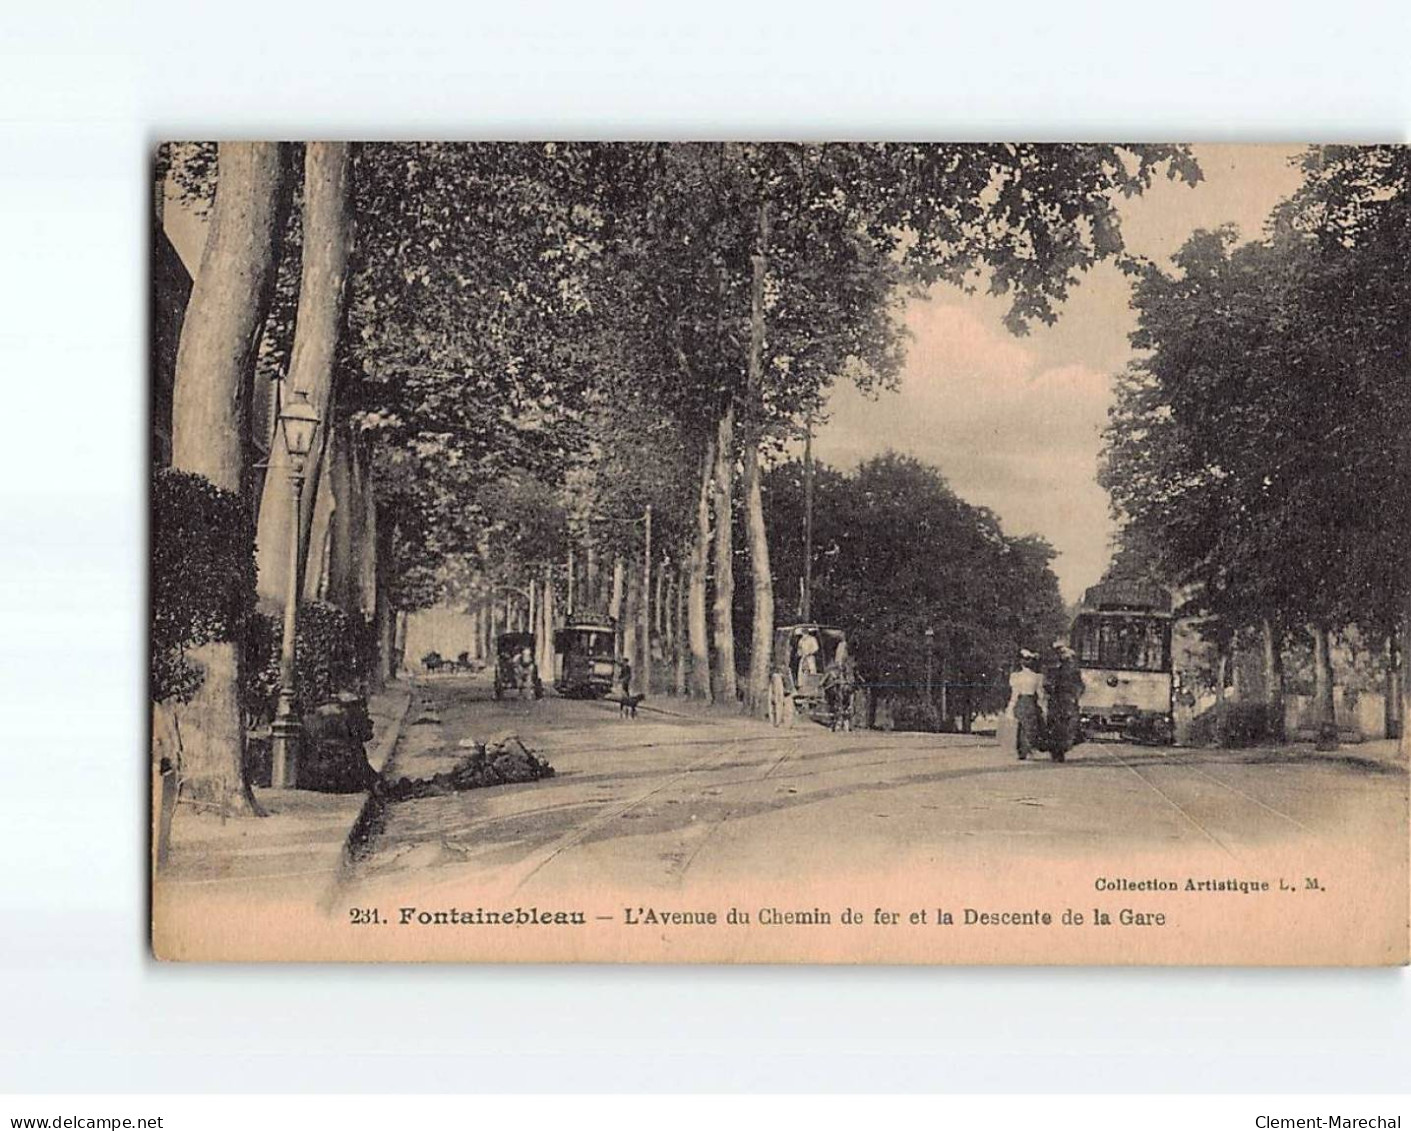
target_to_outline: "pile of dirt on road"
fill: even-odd
[[[534,781],[553,776],[555,771],[548,762],[534,755],[517,736],[510,735],[488,743],[471,743],[466,754],[451,770],[420,779],[406,777],[382,782],[378,792],[385,801],[402,801],[506,784]]]

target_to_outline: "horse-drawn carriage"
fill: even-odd
[[[770,718],[778,725],[788,725],[796,713],[802,713],[837,730],[851,730],[856,686],[856,673],[848,654],[845,632],[841,628],[813,623],[787,625],[776,629],[774,646],[775,670],[771,679]]]
[[[516,691],[521,697],[530,692],[535,700],[543,698],[543,687],[536,660],[536,639],[533,633],[513,632],[501,634],[496,640],[496,660],[494,676],[494,698],[501,699],[507,691]]]
[[[441,656],[439,652],[433,650],[424,655],[421,661],[423,669],[428,673],[437,674],[449,674],[461,672],[472,672],[478,670],[481,665],[471,658],[468,651],[462,651],[455,659],[448,659]]]

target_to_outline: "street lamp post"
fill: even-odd
[[[272,787],[289,788],[297,783],[297,754],[302,737],[302,727],[296,708],[295,652],[300,585],[299,566],[301,543],[301,499],[305,475],[305,461],[311,449],[315,430],[321,421],[303,390],[295,390],[281,412],[279,418],[290,460],[292,515],[287,587],[281,651],[279,700],[271,731],[272,759]]]

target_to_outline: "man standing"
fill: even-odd
[[[1065,762],[1067,752],[1079,741],[1080,701],[1084,685],[1076,653],[1061,639],[1053,644],[1053,656],[1044,681],[1048,705],[1047,744],[1054,762]]]

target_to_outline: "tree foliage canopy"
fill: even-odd
[[[1041,538],[1005,536],[994,513],[960,500],[935,468],[891,452],[864,462],[852,475],[824,466],[817,469],[814,523],[813,615],[847,630],[864,677],[914,695],[924,675],[928,627],[933,631],[935,676],[967,690],[974,709],[991,709],[1006,696],[1004,678],[1013,666],[1019,647],[1042,647],[1066,632],[1066,614],[1050,564],[1055,552]],[[803,574],[803,490],[801,465],[791,462],[772,469],[766,477],[770,540],[781,591],[789,600]]]
[[[1194,233],[1174,258],[1173,270],[1146,265],[1133,288],[1140,359],[1122,376],[1107,433],[1101,481],[1111,494],[1127,552],[1139,551],[1169,583],[1192,587],[1192,610],[1213,615],[1217,631],[1232,632],[1266,618],[1287,627],[1312,622],[1387,630],[1405,597],[1406,501],[1411,493],[1405,456],[1407,172],[1404,150],[1310,149],[1302,189],[1276,211],[1264,239],[1240,245],[1233,229]]]

